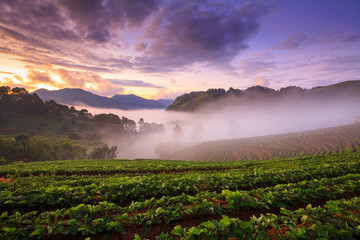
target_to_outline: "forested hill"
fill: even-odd
[[[116,150],[121,150],[117,145],[110,148],[107,144],[106,140],[111,139],[116,139],[116,144],[122,144],[128,147],[126,144],[131,144],[130,137],[134,142],[143,135],[155,132],[160,132],[164,130],[163,124],[150,123],[146,122],[141,118],[137,123],[133,120],[110,113],[93,115],[85,109],[78,110],[73,107],[69,107],[65,105],[59,104],[52,100],[47,101],[43,101],[36,93],[30,94],[26,89],[17,87],[11,88],[7,86],[0,86],[0,163],[20,160],[25,161],[96,158],[100,159],[116,157]]]
[[[360,100],[360,83],[359,79],[354,81],[348,81],[328,86],[316,87],[309,90],[294,86],[285,87],[278,90],[260,86],[254,86],[245,90],[235,89],[231,88],[227,91],[223,89],[210,89],[206,91],[201,91],[193,92],[179,96],[175,100],[166,110],[177,111],[196,111],[207,105],[210,105],[216,102],[221,102],[229,105],[233,104],[242,105],[246,105],[252,103],[265,104],[281,102],[298,102],[321,101],[323,102],[328,100],[333,101],[343,100],[348,101],[356,101]]]
[[[58,134],[65,134],[69,132],[83,132],[90,129],[93,133],[95,126],[97,129],[107,127],[115,128],[120,132],[128,132],[149,131],[160,129],[159,124],[152,123],[148,123],[141,119],[138,126],[135,121],[124,117],[120,117],[112,113],[106,114],[105,113],[93,115],[85,109],[78,110],[73,107],[57,103],[53,100],[44,101],[35,93],[29,93],[26,89],[17,87],[13,88],[6,86],[0,86],[0,134],[12,134],[25,133],[34,135],[48,131],[52,131]]]
[[[53,100],[59,103],[75,106],[85,106],[99,108],[109,108],[126,110],[135,109],[164,109],[171,104],[172,100],[170,99],[160,99],[158,100],[146,99],[132,94],[128,95],[116,95],[110,98],[102,96],[97,95],[82,89],[70,88],[64,88],[66,89],[54,90],[39,89],[34,92],[44,101]]]

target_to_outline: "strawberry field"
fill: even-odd
[[[174,153],[169,154],[168,159],[179,160],[204,161],[219,161],[220,158],[223,161],[254,160],[259,160],[319,155],[357,151],[360,149],[360,124],[348,125],[303,132],[276,135],[260,137],[256,137],[239,139],[223,140],[203,143],[183,149],[181,149]]]
[[[360,239],[360,156],[359,152],[348,153],[332,154],[272,160],[225,162],[204,162],[149,160],[87,160],[22,163],[0,166],[0,227],[0,239]]]

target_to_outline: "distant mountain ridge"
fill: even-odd
[[[112,108],[124,110],[139,109],[165,109],[173,100],[169,99],[151,100],[140,97],[133,94],[127,95],[115,95],[111,98],[100,96],[84,90],[76,88],[63,88],[65,89],[55,90],[39,89],[34,91],[43,101],[52,100],[63,104],[72,105],[85,105],[90,107],[103,108]]]
[[[212,105],[220,107],[227,105],[246,105],[256,103],[263,104],[263,105],[282,102],[297,103],[301,102],[306,103],[314,100],[319,102],[336,101],[339,99],[344,99],[347,101],[359,101],[360,105],[360,80],[355,80],[353,81],[347,81],[327,86],[317,87],[310,89],[304,89],[299,87],[293,86],[286,87],[279,90],[275,90],[270,88],[259,86],[254,86],[245,90],[235,89],[231,88],[227,91],[223,89],[210,89],[206,91],[199,91],[181,95],[174,100],[172,104],[167,107],[166,111],[186,111],[188,112],[197,111],[206,106]]]

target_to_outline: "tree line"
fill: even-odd
[[[102,139],[103,135],[115,134],[117,136],[146,134],[151,132],[164,131],[164,126],[160,124],[145,122],[142,117],[137,123],[133,120],[110,113],[105,115],[105,113],[93,115],[85,109],[78,110],[73,107],[59,104],[52,100],[44,101],[35,93],[31,94],[25,89],[19,87],[11,88],[7,86],[0,86],[0,159],[13,160],[41,160],[74,159],[92,158],[97,159],[116,158],[117,154],[117,146],[110,146],[103,144]],[[86,148],[80,140],[92,141],[91,145],[95,145],[91,151]]]

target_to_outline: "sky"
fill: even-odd
[[[172,98],[193,91],[202,91],[211,88],[232,88],[244,89],[256,85],[278,89],[289,86],[299,86],[305,88],[328,85],[343,81],[360,79],[360,0],[275,0],[253,1],[231,0],[216,1],[210,0],[69,0],[0,0],[0,85],[25,87],[29,92],[41,88],[53,90],[65,88],[80,88],[104,96],[111,96],[117,94],[134,94],[147,98]]]

